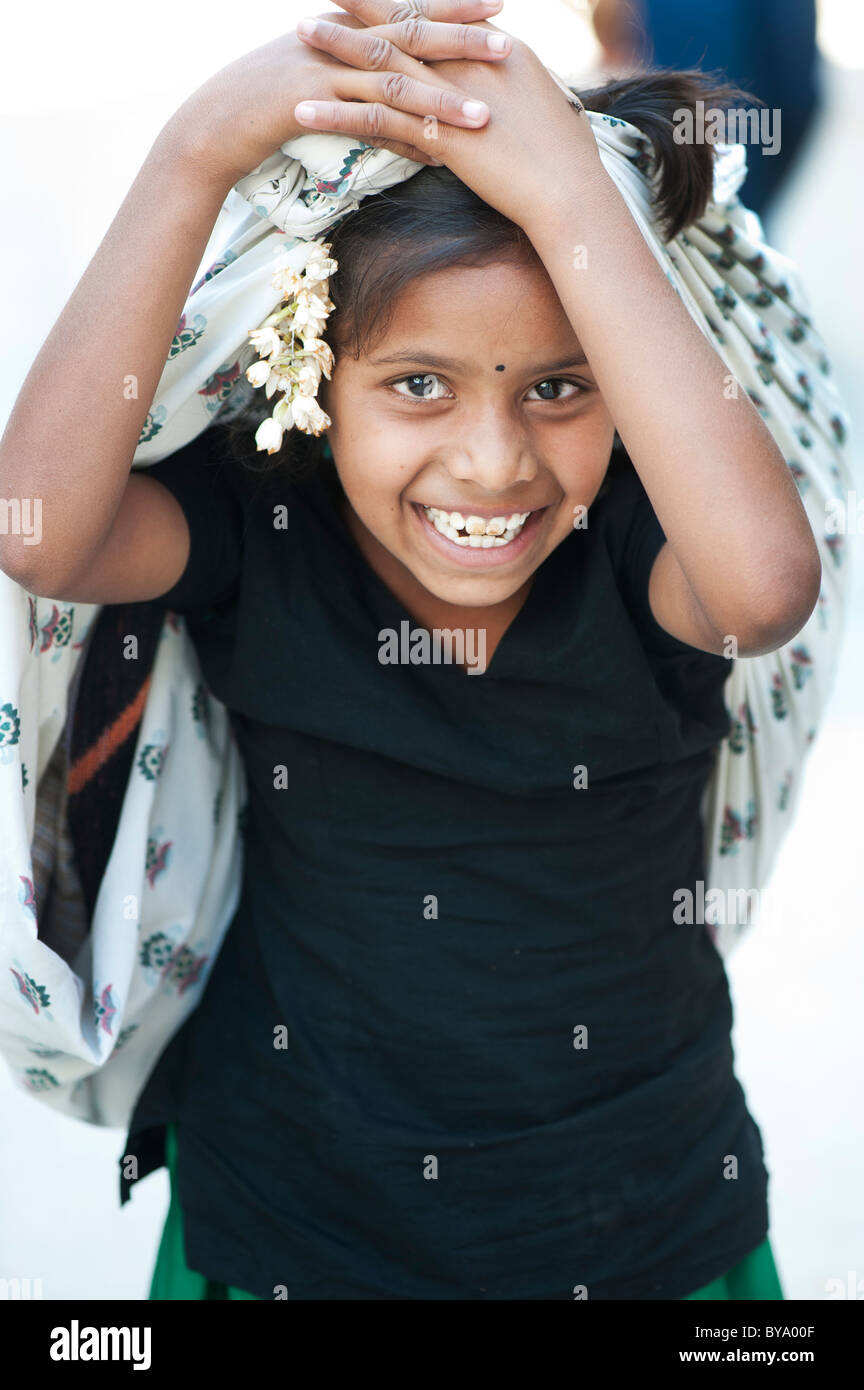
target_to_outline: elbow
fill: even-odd
[[[34,575],[36,567],[33,562],[33,557],[18,538],[7,535],[3,537],[0,546],[0,571],[19,586],[27,588]]]
[[[57,598],[61,596],[68,581],[66,577],[50,573],[37,546],[25,546],[18,537],[5,536],[0,547],[0,571],[17,585],[35,597]]]
[[[781,583],[775,584],[769,592],[763,592],[745,615],[726,628],[726,635],[736,638],[737,655],[742,656],[758,656],[777,650],[793,640],[812,616],[820,596],[822,573],[821,560],[814,544],[812,561],[801,565]]]

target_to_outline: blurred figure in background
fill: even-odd
[[[822,110],[823,92],[816,38],[816,0],[682,0],[598,0],[592,8],[595,34],[603,49],[604,65],[615,69],[639,66],[686,68],[692,66],[724,72],[730,80],[761,99],[769,110],[779,109],[781,138],[778,152],[768,153],[756,143],[747,145],[748,174],[739,197],[763,219],[795,162],[814,117]]]

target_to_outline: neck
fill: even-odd
[[[518,590],[501,603],[482,606],[466,606],[449,603],[433,594],[420,583],[409,569],[378,541],[356,514],[347,499],[343,497],[343,518],[363,557],[381,580],[418,624],[427,629],[485,630],[486,656],[490,660],[495,648],[527,599],[533,576]]]

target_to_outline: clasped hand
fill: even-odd
[[[419,162],[443,164],[487,202],[523,228],[553,198],[572,167],[574,178],[585,159],[599,164],[596,142],[584,115],[575,110],[531,48],[481,18],[500,8],[499,0],[489,6],[479,0],[426,0],[422,15],[390,0],[338,0],[346,13],[332,12],[299,22],[296,33],[302,42],[344,65],[344,74],[329,74],[341,99],[303,99],[294,106],[294,117],[303,129],[349,134]]]

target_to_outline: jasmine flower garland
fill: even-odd
[[[284,258],[277,263],[272,276],[274,287],[282,290],[285,303],[266,318],[259,328],[249,330],[248,335],[260,358],[246,370],[246,376],[253,387],[263,386],[269,400],[277,390],[283,393],[271,416],[262,422],[255,434],[256,448],[272,454],[281,448],[284,430],[295,428],[318,437],[332,422],[318,404],[316,397],[322,373],[329,381],[334,363],[333,353],[321,336],[328,316],[335,307],[328,294],[330,276],[338,267],[338,262],[328,257],[330,243],[309,241],[301,274]],[[296,263],[296,247],[291,256]]]

